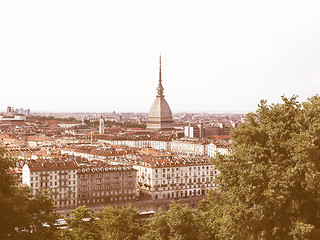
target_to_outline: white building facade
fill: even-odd
[[[162,159],[158,158],[148,159],[147,160],[131,159],[129,157],[125,159],[118,159],[112,160],[112,164],[132,164],[133,168],[137,170],[137,185],[140,197],[154,200],[187,198],[193,196],[204,196],[209,189],[215,189],[217,185],[215,182],[216,177],[219,173],[214,167],[214,166],[209,159],[204,160],[199,158],[198,159],[168,158]]]

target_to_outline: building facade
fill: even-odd
[[[101,164],[97,166],[84,166],[78,169],[77,173],[78,189],[78,206],[82,205],[91,206],[99,206],[108,204],[113,203],[134,201],[136,193],[136,170],[131,167],[133,166],[127,166],[121,165],[113,166],[105,164]]]
[[[131,164],[137,171],[137,182],[138,194],[140,198],[143,198],[155,200],[175,199],[199,196],[204,196],[209,189],[215,189],[216,187],[215,178],[219,173],[211,162],[211,159],[202,157],[201,158],[173,157],[159,157],[137,158],[132,158],[129,155],[125,158],[112,160],[112,164]]]
[[[190,139],[191,140],[173,140],[171,143],[171,152],[176,153],[187,155],[206,155],[207,152],[206,149],[207,144],[204,142],[195,141]]]
[[[27,163],[23,166],[22,173],[22,183],[27,185],[32,188],[34,193],[41,188],[47,188],[51,189],[52,193],[52,197],[58,210],[71,209],[76,208],[77,204],[77,170],[79,166],[76,162],[72,161],[45,161],[41,162],[33,162]]]

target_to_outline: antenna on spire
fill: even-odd
[[[159,69],[159,83],[163,82],[162,81],[161,72],[161,53],[160,55],[160,59],[159,60],[160,64]]]
[[[160,57],[159,61],[160,59],[159,74],[159,82],[157,90],[158,91],[158,95],[156,96],[161,97],[165,96],[163,94],[162,78],[161,67],[161,55],[160,53]]]

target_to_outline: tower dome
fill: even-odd
[[[159,78],[159,82],[157,90],[157,94],[156,98],[151,107],[149,112],[147,125],[147,129],[154,130],[172,130],[173,128],[172,112],[167,102],[164,97],[163,92],[164,89],[162,85],[161,66],[161,55],[160,57],[160,61]]]

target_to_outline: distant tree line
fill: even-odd
[[[104,124],[105,127],[109,127],[109,128],[113,126],[118,126],[128,128],[140,128],[145,129],[146,127],[146,125],[145,124],[141,124],[134,122],[121,122],[106,120]],[[86,119],[85,122],[89,127],[93,127],[93,121],[91,121],[88,119]],[[98,128],[99,126],[99,120],[94,120],[94,124],[95,128]]]
[[[52,116],[41,116],[40,119],[40,121],[53,120],[61,122],[79,122],[76,118],[72,117],[64,118],[59,118]]]
[[[111,121],[107,120],[104,125],[107,127],[118,126],[120,126],[128,128],[141,128],[145,129],[146,127],[146,125],[145,124],[141,124],[134,122],[123,122]],[[63,118],[59,118],[52,116],[41,116],[39,119],[40,121],[53,120],[61,122],[77,122],[81,123],[77,119],[73,117]],[[99,120],[95,120],[85,119],[84,121],[89,127],[93,127],[93,121],[94,123],[95,128],[98,128],[99,126]]]

